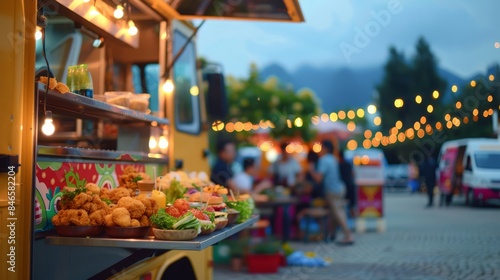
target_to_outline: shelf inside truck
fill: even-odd
[[[54,114],[58,114],[75,117],[75,118],[94,119],[105,121],[108,120],[114,123],[148,123],[153,126],[160,125],[168,125],[169,121],[166,119],[157,117],[137,111],[126,108],[113,105],[90,98],[71,93],[62,94],[58,92],[50,90],[47,96],[47,110],[51,110]],[[45,85],[38,83],[39,104],[42,109],[45,96]]]
[[[82,246],[111,247],[146,249],[184,250],[190,250],[201,251],[241,231],[255,223],[259,219],[259,215],[254,215],[243,223],[232,225],[208,235],[204,236],[199,236],[193,240],[189,241],[167,241],[155,239],[154,237],[141,239],[122,239],[106,237],[90,237],[86,238],[78,237],[70,237],[50,236],[46,237],[46,243],[53,245]]]
[[[124,161],[130,162],[155,163],[166,163],[168,159],[167,155],[138,152],[102,150],[81,148],[65,147],[45,146],[37,145],[37,153],[39,157],[61,158],[63,161],[67,161],[68,157],[82,159],[101,160]]]

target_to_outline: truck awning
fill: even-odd
[[[167,17],[182,20],[205,19],[253,20],[291,22],[303,22],[304,18],[298,0],[143,0],[159,13]]]

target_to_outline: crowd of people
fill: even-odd
[[[298,202],[294,210],[296,216],[300,217],[300,211],[310,207],[314,200],[320,199],[325,202],[330,214],[330,233],[328,238],[332,240],[336,238],[336,232],[339,226],[343,233],[343,237],[338,242],[342,244],[353,244],[354,240],[353,235],[347,223],[347,211],[351,217],[355,217],[356,189],[354,181],[353,168],[350,162],[345,160],[341,151],[337,157],[334,153],[334,144],[330,141],[323,141],[320,153],[309,151],[305,164],[300,162],[286,151],[287,143],[282,143],[280,147],[281,153],[278,159],[269,166],[266,178],[258,178],[259,171],[254,158],[246,158],[242,159],[243,170],[235,174],[231,166],[236,158],[236,147],[234,143],[225,139],[220,139],[216,145],[217,159],[212,168],[211,179],[214,183],[226,186],[234,193],[259,194],[268,189],[272,189],[277,186],[281,186],[289,193],[297,198]]]

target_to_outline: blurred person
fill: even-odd
[[[219,139],[216,145],[217,159],[212,169],[210,178],[213,183],[226,187],[234,192],[238,191],[237,190],[233,180],[234,175],[232,169],[232,165],[236,156],[236,146],[231,140],[222,138],[223,139]]]
[[[346,188],[345,197],[347,203],[347,207],[349,215],[352,218],[356,216],[355,210],[356,202],[356,192],[357,188],[355,184],[354,176],[353,167],[351,163],[345,159],[345,151],[341,151],[339,154],[339,166],[340,174]]]
[[[289,188],[293,188],[297,183],[300,179],[302,169],[300,165],[297,160],[291,156],[286,151],[287,143],[283,142],[280,146],[282,152],[280,158],[271,165],[268,172],[272,175],[275,186],[279,186],[280,185]]]
[[[345,187],[340,175],[339,168],[339,163],[333,154],[334,148],[332,141],[323,141],[319,159],[317,171],[315,169],[313,164],[309,164],[309,171],[314,179],[318,183],[323,183],[324,189],[331,214],[332,231],[330,238],[334,239],[336,234],[337,227],[340,226],[344,235],[343,239],[338,243],[349,245],[354,243],[353,235],[347,225],[346,216],[344,197],[345,193]]]
[[[258,169],[253,158],[243,158],[243,171],[235,175],[233,181],[236,188],[239,193],[252,194],[258,194],[264,190],[272,187],[272,183],[268,180],[263,180],[257,184],[255,183],[258,173]]]
[[[312,189],[311,194],[311,198],[314,199],[319,198],[323,198],[324,196],[324,190],[322,184],[315,181],[312,175],[310,170],[306,170],[306,172],[304,178],[305,182],[310,185]],[[318,154],[311,150],[308,152],[307,159],[307,165],[314,165],[314,170],[317,171],[318,165],[319,156]]]
[[[409,175],[408,188],[411,194],[412,193],[418,192],[418,191],[420,187],[419,174],[419,168],[417,164],[413,161],[411,161],[408,166],[409,170]]]
[[[421,174],[424,178],[424,180],[427,190],[428,202],[426,206],[428,208],[433,207],[434,190],[436,183],[436,171],[437,167],[436,160],[431,156],[427,156],[427,157],[422,166]]]

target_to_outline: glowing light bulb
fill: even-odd
[[[129,35],[134,36],[138,33],[138,29],[137,28],[132,20],[129,20],[128,25],[129,26],[128,31]]]
[[[167,138],[164,136],[160,136],[158,145],[160,149],[164,149],[168,148],[168,143],[169,145]]]
[[[162,88],[165,93],[169,94],[173,92],[174,90],[174,85],[172,81],[173,80],[167,79],[164,84]]]
[[[199,94],[199,90],[198,86],[194,85],[196,86],[192,86],[190,89],[190,94],[194,96],[200,95]]]
[[[157,146],[157,142],[154,136],[151,136],[149,140],[149,148],[151,149],[155,149]]]
[[[36,30],[35,34],[35,38],[36,40],[40,40],[41,39],[43,35],[40,27],[37,27]]]
[[[45,119],[44,123],[42,127],[42,131],[45,135],[49,136],[53,134],[55,131],[55,127],[53,123],[52,115],[51,111],[47,111],[45,115]]]
[[[124,9],[122,5],[118,5],[115,10],[113,14],[116,19],[121,19],[124,15]]]

